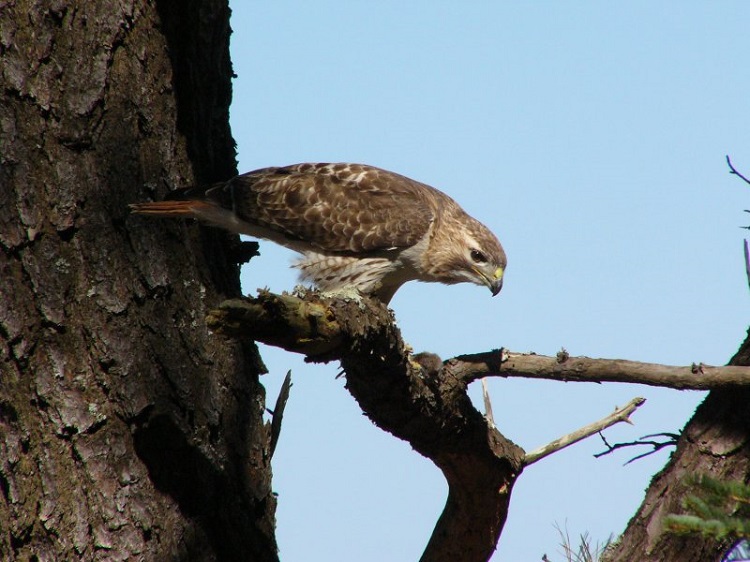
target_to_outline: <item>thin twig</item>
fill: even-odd
[[[748,242],[745,238],[744,243],[744,253],[746,269],[746,275],[748,282],[749,287],[750,285],[750,253],[748,247]],[[736,175],[746,182],[746,183],[750,184],[750,180],[736,170],[731,161],[729,155],[726,155],[727,163],[730,169],[730,174]],[[750,226],[746,227],[740,227],[750,230]]]
[[[598,433],[608,450],[593,455],[596,459],[609,454],[621,448],[648,445],[652,446],[652,450],[634,457],[627,461],[625,465],[629,464],[635,461],[648,456],[668,446],[676,446],[679,436],[678,434],[666,432],[651,434],[640,437],[637,441],[632,442],[618,443],[611,446],[602,433]],[[660,441],[648,440],[656,437],[666,437],[667,441]]]
[[[622,408],[616,408],[614,412],[608,416],[600,420],[561,437],[544,446],[525,455],[524,464],[527,466],[549,455],[599,432],[604,429],[613,425],[619,422],[632,423],[629,418],[632,413],[646,401],[644,398],[636,397],[630,401],[627,405]]]
[[[730,174],[732,174],[736,175],[746,182],[746,183],[750,184],[750,180],[736,170],[736,169],[733,165],[729,156],[730,155],[726,155],[726,157],[727,163],[730,169]]]

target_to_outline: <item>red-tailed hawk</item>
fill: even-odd
[[[153,216],[193,218],[235,232],[273,241],[301,253],[303,257],[294,265],[301,270],[301,279],[311,281],[322,290],[334,292],[353,288],[388,303],[400,285],[412,280],[450,284],[469,282],[488,287],[494,296],[500,291],[507,257],[500,243],[488,228],[470,216],[451,198],[432,187],[388,171],[361,164],[306,164],[267,168],[240,175],[226,182],[205,187],[176,189],[165,201],[130,205],[134,213]]]

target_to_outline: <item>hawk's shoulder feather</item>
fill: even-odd
[[[266,168],[238,176],[221,188],[224,205],[229,195],[233,202],[235,211],[240,218],[283,234],[293,239],[303,240],[325,251],[344,252],[368,252],[413,246],[425,236],[445,196],[435,189],[400,175],[370,166],[354,164],[300,164],[281,168]]]

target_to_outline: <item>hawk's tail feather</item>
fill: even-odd
[[[200,212],[212,207],[211,203],[199,200],[166,200],[164,201],[130,204],[129,206],[132,212],[136,214],[164,217],[187,217],[194,218],[202,213]]]

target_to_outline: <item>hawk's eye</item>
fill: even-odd
[[[481,251],[477,250],[472,250],[470,253],[471,259],[476,263],[487,263],[487,259],[486,257]]]

